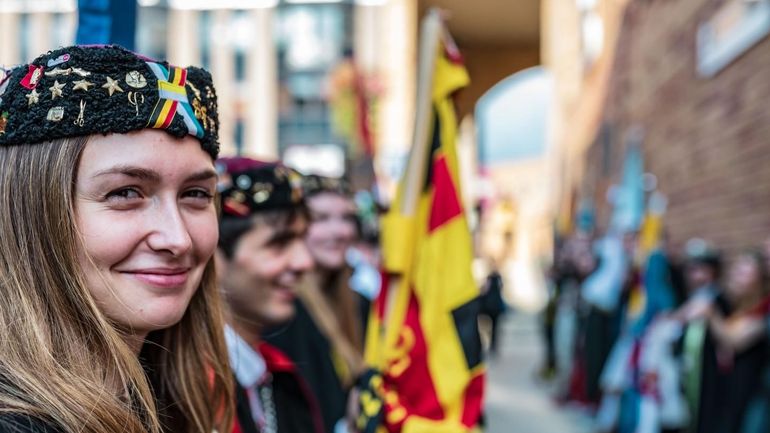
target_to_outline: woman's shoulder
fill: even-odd
[[[49,424],[36,418],[26,415],[14,413],[0,413],[0,433],[61,433],[61,430],[55,428]]]

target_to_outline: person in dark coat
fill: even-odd
[[[502,295],[504,286],[502,277],[495,266],[487,277],[486,281],[482,289],[481,302],[481,315],[486,316],[489,320],[491,324],[490,344],[489,350],[492,355],[496,355],[498,348],[498,328],[500,318],[506,310],[506,305]]]
[[[768,338],[764,326],[764,317],[768,309],[767,287],[768,275],[762,255],[754,252],[741,254],[731,266],[725,291],[717,295],[706,314],[708,326],[702,352],[701,383],[695,429],[699,433],[723,433],[744,431],[746,418],[751,403],[763,390],[762,374],[768,361]]]
[[[261,334],[266,327],[286,323],[295,316],[295,299],[297,286],[313,264],[304,242],[308,221],[299,173],[277,163],[265,163],[245,158],[219,159],[221,201],[220,238],[216,256],[226,308],[228,325],[225,331],[231,366],[236,380],[237,421],[232,433],[322,433],[322,425],[319,405],[309,386],[299,373],[296,365],[279,349],[262,340]]]
[[[330,433],[347,424],[349,392],[363,369],[363,329],[360,319],[360,310],[363,297],[351,288],[350,281],[353,272],[345,257],[353,245],[357,235],[356,209],[348,183],[341,179],[310,175],[305,178],[305,192],[311,222],[305,240],[315,264],[314,271],[299,288],[299,295],[296,305],[297,315],[287,326],[269,329],[265,334],[265,340],[284,351],[296,364],[320,403],[323,417],[324,431]]]

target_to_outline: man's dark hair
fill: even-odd
[[[235,218],[224,216],[220,219],[219,226],[219,237],[218,246],[224,253],[227,259],[231,259],[236,250],[241,237],[257,225],[266,225],[276,230],[283,230],[295,223],[299,217],[309,221],[309,213],[305,205],[300,205],[286,208],[268,210],[256,213],[248,218]]]

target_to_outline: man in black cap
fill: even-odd
[[[302,178],[297,172],[279,164],[260,162],[245,158],[219,159],[218,168],[222,182],[221,201],[220,236],[217,253],[217,267],[226,304],[228,326],[225,332],[231,363],[237,382],[237,424],[233,432],[252,433],[319,433],[322,427],[318,403],[290,360],[278,349],[262,341],[260,334],[267,327],[286,323],[295,316],[295,290],[306,272],[312,268],[313,263],[304,242],[308,221],[302,190]]]
[[[361,314],[362,296],[352,290],[349,283],[352,273],[345,256],[357,238],[356,208],[349,185],[345,180],[312,175],[307,175],[303,181],[307,204],[311,220],[305,241],[316,266],[306,283],[301,286],[296,306],[297,316],[287,326],[269,331],[265,336],[266,340],[283,350],[298,366],[321,405],[325,433],[339,431],[347,422],[348,392],[363,370],[363,333]]]

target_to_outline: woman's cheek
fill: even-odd
[[[219,235],[218,230],[218,225],[216,213],[212,210],[212,212],[203,213],[194,217],[191,222],[190,227],[190,236],[194,243],[195,250],[201,256],[207,258],[211,257],[215,251],[217,244]]]

